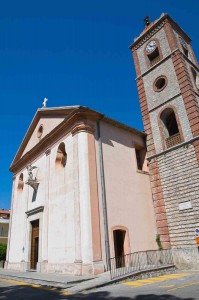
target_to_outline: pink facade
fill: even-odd
[[[141,132],[110,119],[92,110],[81,107],[65,107],[61,108],[42,109],[38,111],[11,166],[11,170],[14,174],[12,204],[12,212],[6,268],[11,269],[24,270],[35,269],[42,272],[58,272],[80,274],[94,274],[102,272],[107,269],[107,258],[138,251],[157,249],[156,238],[155,220],[145,153],[145,135]],[[36,168],[32,170],[32,178],[36,185],[30,181],[30,171],[26,168],[30,164]],[[33,253],[31,249],[35,249]]]

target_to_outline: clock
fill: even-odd
[[[179,35],[179,39],[182,46],[187,50],[188,50],[187,44],[184,39],[180,36]]]
[[[152,40],[147,44],[146,49],[147,54],[149,54],[153,52],[157,47],[157,44],[155,40]]]

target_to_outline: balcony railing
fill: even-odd
[[[181,143],[181,138],[179,133],[177,133],[167,138],[166,139],[166,144],[167,148],[170,148],[180,143]]]

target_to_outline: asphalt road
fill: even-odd
[[[124,283],[120,283],[86,292],[80,294],[68,295],[66,291],[45,289],[38,286],[30,286],[26,284],[14,281],[0,279],[0,300],[24,300],[28,299],[35,300],[49,300],[53,299],[58,300],[70,299],[97,300],[103,299],[120,300],[162,300],[181,300],[179,299],[192,300],[199,299],[199,272],[185,272],[187,271],[176,274],[163,276],[149,279],[134,281],[129,281]]]

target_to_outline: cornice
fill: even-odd
[[[138,49],[140,47],[147,41],[156,33],[162,28],[163,28],[166,23],[169,22],[174,29],[180,34],[189,42],[192,40],[189,37],[181,28],[168,14],[165,14],[152,25],[154,26],[152,26],[137,38],[129,47],[132,51],[134,51]]]
[[[85,132],[93,134],[95,130],[93,127],[87,124],[83,123],[79,123],[75,125],[71,130],[71,132],[73,136],[81,132]]]
[[[23,156],[19,158],[15,159],[10,168],[10,171],[18,173],[17,172],[22,169],[30,162],[32,162],[36,158],[43,153],[45,153],[48,155],[49,150],[53,144],[54,144],[64,136],[70,133],[74,134],[81,131],[86,131],[92,133],[94,132],[92,127],[87,123],[87,119],[94,120],[98,121],[100,115],[98,113],[91,111],[87,111],[84,109],[78,110],[73,111],[70,115],[48,134],[42,139],[31,149]]]
[[[25,212],[28,218],[30,216],[44,211],[44,206],[40,206],[40,207],[35,208],[31,210]]]
[[[21,146],[18,151],[12,164],[11,163],[10,171],[15,173],[19,172],[26,167],[28,163],[31,163],[42,154],[49,155],[51,147],[66,135],[70,134],[74,135],[80,132],[94,133],[94,127],[92,122],[97,123],[103,118],[104,121],[113,125],[119,128],[129,131],[134,134],[145,137],[145,133],[119,122],[106,117],[102,114],[88,108],[84,107],[78,107],[73,110],[63,121],[48,134],[41,139],[33,148],[23,155],[24,150],[27,144],[27,142],[31,137],[32,133],[32,129],[28,131]]]

